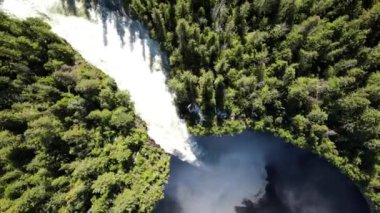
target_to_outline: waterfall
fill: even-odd
[[[105,6],[86,8],[81,1],[70,0],[66,1],[60,0],[2,0],[0,4],[0,10],[4,11],[19,18],[36,17],[41,17],[52,27],[52,31],[63,38],[90,63],[115,79],[119,89],[128,91],[134,104],[136,112],[147,124],[149,136],[167,152],[179,156],[182,160],[192,163],[196,163],[196,157],[192,150],[191,140],[185,124],[179,117],[173,102],[173,97],[165,83],[166,79],[163,67],[162,56],[159,49],[159,45],[148,37],[147,33],[138,22],[131,20],[119,11],[113,11]],[[99,1],[111,5],[114,1]]]

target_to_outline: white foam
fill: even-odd
[[[61,0],[4,0],[0,9],[20,18],[35,17],[49,17],[45,20],[51,25],[53,31],[65,39],[89,62],[116,80],[119,89],[129,91],[137,113],[147,124],[149,136],[168,153],[177,155],[183,160],[193,163],[197,160],[192,150],[190,137],[185,124],[178,116],[173,100],[173,95],[169,92],[165,83],[166,79],[160,59],[160,55],[150,56],[159,52],[158,44],[145,36],[146,32],[142,28],[135,30],[138,23],[127,19],[127,17],[116,18],[113,14],[109,14],[105,22],[99,11],[90,10],[90,18],[65,15],[58,13],[63,9]]]

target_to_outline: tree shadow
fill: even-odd
[[[92,10],[99,14],[103,29],[103,43],[106,47],[108,44],[108,34],[109,32],[108,25],[111,21],[114,25],[120,40],[120,45],[124,48],[126,43],[125,38],[126,33],[129,32],[128,47],[133,51],[137,40],[140,39],[140,43],[142,47],[142,55],[144,60],[147,61],[147,50],[149,50],[149,63],[151,71],[153,71],[155,60],[158,57],[161,62],[163,67],[167,67],[167,59],[161,51],[157,42],[149,38],[149,33],[139,21],[132,20],[123,7],[123,4],[121,0],[84,0],[84,11],[87,18],[90,18]],[[79,0],[61,0],[62,6],[67,14],[78,15],[78,8]]]
[[[76,0],[61,0],[62,8],[64,8],[65,12],[69,13],[67,14],[77,15],[77,9]]]
[[[242,200],[242,206],[235,206],[235,212],[238,213],[263,213],[261,212],[270,213],[290,213],[292,212],[283,201],[281,197],[278,193],[276,189],[277,179],[279,175],[275,169],[268,164],[265,168],[267,173],[267,177],[266,179],[268,182],[265,189],[265,194],[256,202],[252,202],[249,198]]]
[[[91,14],[91,10],[94,10],[99,16],[102,24],[103,30],[103,39],[104,45],[108,45],[107,33],[108,35],[108,29],[107,22],[113,21],[121,42],[121,45],[124,46],[125,27],[127,23],[125,19],[126,17],[120,0],[83,0],[84,8],[84,12],[87,18],[90,18]],[[81,4],[79,0],[61,0],[62,7],[66,14],[75,15],[75,16],[79,15],[78,10],[78,5]]]
[[[139,21],[128,19],[127,24],[127,28],[129,32],[130,37],[129,38],[129,47],[133,52],[134,48],[134,45],[139,37],[140,41],[140,45],[142,46],[142,55],[144,60],[146,61],[147,59],[147,50],[149,50],[149,64],[151,71],[153,71],[155,60],[156,62],[157,56],[164,70],[168,70],[168,62],[166,55],[160,50],[160,46],[159,43],[152,39],[150,39],[149,33]],[[127,15],[124,17],[128,17]]]

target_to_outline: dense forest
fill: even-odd
[[[193,134],[208,134],[236,132],[246,128],[273,133],[300,147],[308,149],[326,158],[354,180],[372,201],[377,209],[380,210],[380,18],[380,1],[374,0],[241,0],[124,0],[124,6],[129,14],[143,23],[169,56],[170,73],[168,83],[176,95],[176,103],[182,116],[187,122]]]
[[[167,179],[169,167],[169,157],[149,140],[144,123],[136,116],[128,94],[117,90],[115,82],[100,71],[88,64],[64,41],[51,32],[48,25],[37,19],[30,19],[19,21],[0,13],[0,194],[0,212],[116,212],[151,212],[157,201],[163,197],[163,186]]]
[[[185,119],[192,133],[199,135],[237,132],[247,128],[276,134],[299,147],[311,150],[337,166],[357,184],[380,212],[380,2],[375,0],[128,0],[123,1],[127,13],[144,24],[168,55],[170,68],[168,83],[175,96],[180,116]],[[49,27],[37,18],[19,21],[0,14],[0,212],[85,212],[91,209],[91,212],[151,212],[155,204],[163,195],[162,189],[168,175],[168,157],[148,139],[143,122],[135,115],[127,93],[118,91],[114,81],[86,62],[64,41],[50,32]]]

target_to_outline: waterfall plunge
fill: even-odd
[[[120,90],[128,90],[138,115],[147,123],[149,136],[168,153],[177,155],[183,160],[192,163],[196,163],[196,156],[192,151],[190,137],[185,124],[178,116],[173,101],[173,97],[170,93],[165,83],[165,77],[160,59],[158,44],[147,37],[147,33],[140,27],[139,23],[131,20],[124,16],[117,16],[113,13],[102,8],[97,10],[89,9],[89,17],[84,16],[84,7],[77,7],[73,5],[76,14],[83,14],[83,16],[63,15],[64,9],[62,0],[3,0],[0,6],[0,10],[7,12],[19,18],[36,17],[43,17],[51,26],[54,32],[65,39],[89,62],[113,78],[114,78]],[[70,1],[75,4],[76,0]]]

